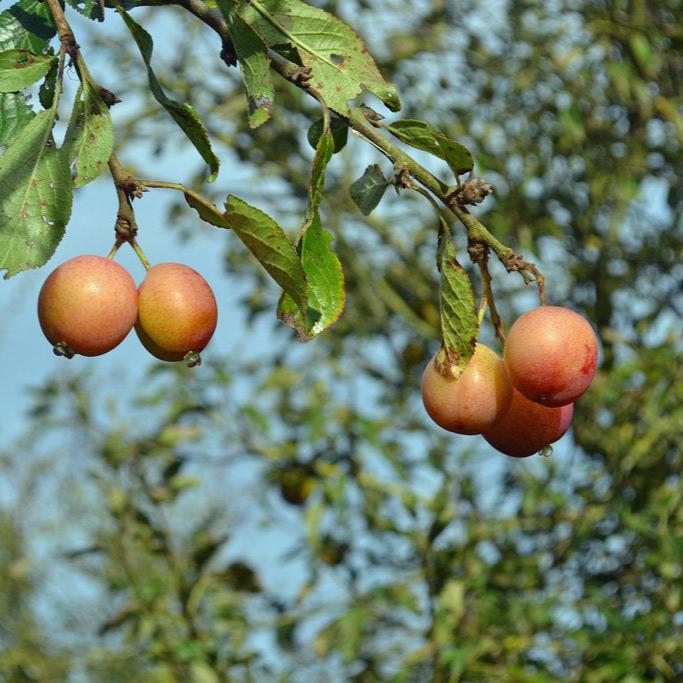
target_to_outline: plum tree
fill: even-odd
[[[477,343],[473,355],[462,374],[455,380],[445,378],[437,370],[434,362],[436,355],[428,363],[424,371],[422,381],[422,396],[424,405],[432,420],[448,431],[470,435],[482,433],[499,420],[509,407],[512,395],[512,387],[504,363],[494,351],[484,344]]]
[[[212,289],[203,277],[190,267],[177,263],[161,263],[150,268],[139,289],[138,304],[138,317],[135,328],[140,340],[150,353],[161,360],[170,361],[181,361],[188,353],[198,353],[204,349],[214,333],[217,322],[217,305]]]
[[[108,258],[96,255],[82,255],[64,262],[49,275],[41,289],[38,300],[38,316],[41,328],[46,337],[55,347],[55,353],[71,357],[75,354],[94,356],[104,354],[117,346],[127,335],[135,323],[137,312],[137,288],[131,276],[122,266]]]
[[[521,315],[513,324],[509,332],[505,346],[504,357],[511,380],[516,389],[529,399],[543,405],[556,407],[572,403],[587,390],[595,374],[598,356],[598,340],[590,324],[581,316],[570,309],[554,306],[540,306]]]
[[[573,404],[556,407],[548,407],[529,400],[514,388],[512,399],[507,411],[497,423],[482,433],[487,442],[499,451],[512,457],[526,457],[538,452],[560,438],[569,428],[573,415]]]

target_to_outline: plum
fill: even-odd
[[[512,383],[526,398],[546,406],[556,407],[573,403],[587,390],[596,372],[598,356],[598,340],[590,324],[579,314],[569,309],[555,306],[540,306],[524,313],[513,323],[506,340],[504,358]]]
[[[115,348],[127,335],[135,323],[137,315],[137,288],[131,276],[122,266],[108,258],[96,255],[82,255],[64,262],[49,275],[41,289],[38,300],[38,316],[41,328],[47,339],[52,343],[57,354],[71,357],[75,354],[94,356],[103,354]]]
[[[180,361],[190,354],[197,354],[205,348],[214,333],[217,322],[217,305],[212,289],[200,274],[188,266],[177,263],[161,263],[150,268],[139,289],[138,302],[138,317],[135,329],[141,342],[153,356],[166,361]]]
[[[424,371],[422,381],[422,395],[424,406],[434,422],[448,431],[469,435],[480,434],[491,427],[508,409],[512,394],[512,387],[504,363],[494,351],[484,344],[477,343],[473,355],[461,375],[455,379],[446,379],[437,370],[434,362],[436,355],[428,363]]]

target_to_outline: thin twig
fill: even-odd
[[[223,213],[217,206],[194,190],[179,183],[141,179],[136,179],[136,181],[142,188],[149,188],[172,189],[183,193],[188,198],[193,198],[199,204],[204,206],[219,215]]]
[[[124,172],[116,154],[112,153],[108,163],[110,171],[115,187],[119,205],[117,214],[116,225],[116,229],[117,235],[121,237],[123,241],[129,241],[135,238],[137,231],[137,225],[134,211],[132,205],[129,189],[132,178]]]
[[[492,281],[488,266],[487,260],[483,260],[478,263],[484,290],[484,298],[490,311],[491,319],[496,335],[504,349],[506,339],[502,322],[496,307],[495,301],[492,288]]]
[[[138,243],[136,239],[132,238],[134,239],[129,240],[129,243],[135,252],[142,264],[146,271],[150,270],[151,267],[149,262],[141,248]]]
[[[230,41],[230,34],[227,24],[219,12],[214,11],[203,2],[199,0],[175,0],[174,4],[181,6],[195,16],[212,29],[220,36],[225,43]]]
[[[112,152],[108,164],[115,186],[119,205],[117,215],[115,227],[116,233],[116,242],[110,254],[112,258],[123,242],[129,242],[135,250],[134,242],[137,232],[137,225],[132,204],[132,197],[139,197],[145,189],[140,187],[133,177],[125,174],[116,154]],[[63,51],[71,55],[75,65],[80,80],[98,91],[104,90],[93,78],[75,40],[73,31],[58,0],[46,0],[56,26],[62,45]],[[140,258],[146,268],[150,267],[144,255]],[[61,86],[61,74],[57,87]],[[138,245],[136,252],[140,257]]]
[[[75,40],[74,34],[66,18],[62,7],[59,0],[45,0],[56,26],[58,35],[65,51],[73,57],[78,49],[78,46]]]
[[[366,117],[361,109],[351,107],[347,120],[351,126],[394,162],[405,166],[410,174],[414,178],[442,201],[445,205],[464,225],[469,239],[483,242],[491,248],[509,271],[518,271],[527,284],[535,279],[539,286],[539,292],[543,291],[543,278],[535,265],[526,261],[512,249],[503,244],[492,235],[485,226],[457,202],[457,193],[453,193],[446,185],[418,163],[378,130]],[[273,62],[273,68],[278,68]]]
[[[482,223],[469,213],[465,207],[460,204],[458,191],[454,191],[406,153],[395,143],[379,131],[367,117],[362,108],[350,107],[347,113],[341,113],[354,131],[377,148],[395,164],[405,166],[410,175],[440,200],[460,221],[465,227],[470,241],[475,240],[486,244],[493,250],[509,272],[518,271],[527,284],[536,281],[541,302],[545,303],[544,279],[537,267],[524,259],[512,249],[495,238]],[[182,6],[218,33],[224,42],[230,40],[229,30],[225,21],[215,12],[197,0],[181,0],[173,4]],[[305,70],[290,63],[271,52],[270,57],[271,68],[287,80],[314,97],[320,99],[317,93],[309,86]],[[148,0],[149,4],[158,4],[153,0]],[[164,185],[170,188],[171,184]]]

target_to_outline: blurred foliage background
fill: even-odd
[[[550,302],[575,308],[592,320],[602,340],[602,364],[593,386],[577,405],[573,430],[552,457],[516,461],[494,453],[482,440],[446,434],[427,422],[419,397],[420,372],[438,344],[436,221],[430,206],[419,195],[387,195],[379,210],[364,219],[349,198],[348,187],[369,162],[387,163],[355,136],[330,165],[323,216],[345,268],[348,290],[347,312],[332,330],[304,346],[274,320],[278,291],[235,239],[225,252],[225,275],[244,286],[244,354],[207,358],[200,371],[153,364],[143,386],[105,389],[97,373],[64,372],[35,387],[25,436],[0,454],[2,475],[15,493],[0,510],[0,681],[186,682],[253,681],[567,681],[604,682],[675,681],[683,679],[683,486],[682,255],[683,237],[683,30],[680,1],[546,2],[348,0],[318,2],[356,27],[403,99],[402,117],[426,118],[468,146],[495,193],[477,212],[495,235],[539,263],[546,275]],[[154,64],[167,87],[194,104],[244,180],[230,189],[295,228],[304,210],[311,157],[305,131],[317,115],[316,102],[280,81],[274,119],[253,133],[247,129],[239,72],[219,60],[219,38],[175,6],[135,9],[135,16],[151,30],[161,21],[176,45]],[[113,65],[103,82],[134,108],[116,132],[121,156],[145,139],[162,151],[181,139],[146,93],[146,80],[131,44],[107,29],[101,25],[79,22],[79,43]],[[534,293],[495,263],[494,288],[506,322],[534,303]],[[197,219],[179,202],[168,217],[187,240]],[[200,166],[177,179],[223,199],[227,188],[206,187]]]

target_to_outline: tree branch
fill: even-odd
[[[73,32],[66,18],[62,7],[59,0],[45,0],[56,26],[59,38],[66,52],[73,57],[78,48]]]
[[[223,18],[220,12],[212,9],[200,0],[172,0],[170,3],[163,0],[143,0],[135,6],[161,6],[176,5],[188,11],[212,29],[220,36],[222,43],[221,57],[228,66],[234,66],[236,63],[236,55],[227,24]],[[106,7],[116,8],[119,3],[118,0],[106,0]]]
[[[406,167],[410,175],[442,201],[466,228],[468,240],[484,243],[493,250],[509,272],[518,271],[526,284],[537,281],[541,303],[545,303],[544,278],[536,266],[524,260],[521,256],[494,237],[483,224],[470,214],[460,202],[460,195],[436,177],[377,129],[361,108],[351,107],[346,118],[351,128],[362,137],[371,143],[394,163]],[[183,7],[217,32],[223,41],[231,44],[228,26],[221,16],[209,8],[199,0],[178,0],[175,4]],[[271,51],[271,68],[288,81],[318,100],[317,94],[309,87],[306,69],[296,68]],[[149,0],[150,3],[156,4],[154,0]]]
[[[136,241],[137,225],[132,204],[132,197],[139,197],[147,190],[136,181],[132,176],[125,174],[116,153],[112,152],[108,162],[109,169],[113,179],[119,204],[115,226],[116,236],[115,244],[110,252],[110,257],[114,256],[120,245],[124,242],[128,242],[137,254],[146,269],[150,266]],[[100,93],[110,95],[102,98],[109,107],[119,100],[113,94],[98,84],[92,76],[76,41],[71,27],[65,15],[59,0],[45,0],[48,6],[56,26],[64,51],[70,54],[75,65],[80,81],[85,82],[91,87]],[[60,85],[63,74],[59,73]]]
[[[210,27],[220,36],[224,43],[231,42],[228,26],[220,13],[209,8],[205,3],[200,0],[175,0],[174,4],[182,7],[188,11]]]
[[[395,143],[381,133],[373,123],[367,119],[365,112],[360,108],[352,107],[347,120],[353,129],[369,141],[393,162],[406,168],[410,175],[441,200],[466,228],[468,240],[483,243],[492,249],[509,272],[514,271],[519,272],[527,284],[535,280],[538,285],[542,303],[544,303],[544,278],[535,265],[526,261],[511,248],[505,245],[492,235],[488,229],[459,203],[457,194],[404,151]],[[280,72],[279,65],[273,62],[273,67]]]
[[[526,284],[536,281],[538,287],[541,303],[545,305],[544,278],[537,267],[494,237],[486,227],[466,209],[461,200],[459,188],[451,188],[440,180],[399,147],[400,146],[381,133],[375,123],[369,120],[362,108],[351,107],[346,118],[349,125],[357,134],[371,143],[394,163],[405,167],[410,175],[439,199],[458,219],[465,227],[469,242],[483,243],[493,251],[509,272],[518,271]],[[224,47],[221,56],[227,63],[234,63],[235,56],[227,24],[220,14],[212,10],[199,0],[178,0],[173,3],[184,8],[209,26],[221,37]],[[271,68],[287,80],[317,99],[317,94],[308,85],[306,69],[296,68],[271,51]],[[225,51],[227,45],[232,50],[230,62],[226,58]],[[158,0],[148,0],[144,4],[154,5],[159,4]],[[59,0],[47,0],[56,4]]]
[[[545,303],[544,278],[536,266],[525,260],[511,248],[505,245],[492,235],[482,223],[469,213],[459,200],[459,193],[450,188],[405,152],[395,143],[380,132],[362,108],[351,107],[346,118],[351,128],[362,137],[370,142],[394,163],[406,168],[410,175],[442,201],[445,206],[455,215],[466,228],[468,240],[484,243],[493,250],[509,272],[518,271],[527,285],[535,280],[538,286],[541,303]],[[315,97],[308,88],[306,80],[301,78],[301,69],[293,69],[278,59],[271,59],[271,67],[287,80]]]

